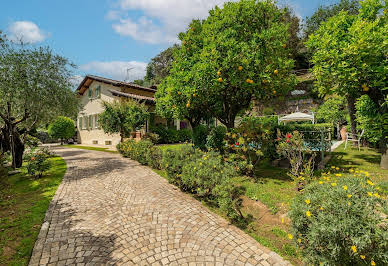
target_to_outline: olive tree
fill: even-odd
[[[238,2],[227,2],[223,8],[216,7],[209,12],[209,17],[203,21],[194,20],[187,31],[178,35],[182,43],[180,48],[174,55],[174,61],[168,77],[160,90],[156,93],[157,109],[160,113],[173,115],[177,117],[188,117],[192,118],[198,115],[210,115],[216,118],[229,128],[234,127],[235,120],[237,115],[250,107],[253,98],[263,101],[284,94],[290,90],[296,82],[291,72],[293,65],[293,60],[289,58],[287,43],[289,38],[288,26],[284,17],[286,10],[279,9],[272,0],[261,1],[251,0],[242,0]]]
[[[105,133],[112,134],[119,133],[121,138],[121,142],[126,137],[127,137],[134,131],[144,126],[149,116],[148,109],[146,105],[132,100],[120,100],[122,101],[107,102],[103,102],[104,112],[100,114],[99,119],[99,123]]]
[[[24,140],[29,131],[40,126],[48,123],[60,115],[75,116],[78,110],[78,102],[75,94],[71,89],[71,70],[73,66],[66,58],[55,54],[48,48],[33,48],[6,43],[0,46],[0,108],[1,144],[3,151],[11,151],[13,158],[13,167],[21,167],[24,150]]]

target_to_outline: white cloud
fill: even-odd
[[[175,43],[178,41],[177,36],[178,32],[184,31],[192,19],[203,19],[207,17],[208,11],[217,5],[220,6],[231,0],[117,0],[121,11],[140,11],[145,15],[136,21],[122,15],[120,19],[111,19],[117,22],[113,24],[113,28],[118,34],[132,37],[133,39],[153,44],[160,43]],[[109,17],[115,17],[110,15]]]
[[[134,61],[118,61],[104,62],[94,61],[80,66],[80,69],[91,74],[101,75],[101,76],[118,80],[122,81],[127,78],[127,69],[130,69],[128,73],[129,75],[129,82],[138,79],[142,79],[145,75],[146,71],[147,63]]]
[[[9,39],[16,42],[32,43],[36,43],[41,42],[46,38],[46,34],[34,23],[29,21],[16,21],[9,26],[8,30],[10,34],[9,35]]]

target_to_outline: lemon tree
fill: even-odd
[[[289,51],[287,45],[289,37],[288,25],[284,17],[287,10],[280,9],[271,1],[242,0],[238,2],[226,3],[223,8],[216,7],[209,12],[209,17],[203,21],[194,20],[186,32],[179,35],[182,44],[180,49],[174,55],[175,60],[169,76],[159,88],[156,94],[157,102],[157,110],[164,115],[189,118],[194,121],[207,116],[215,117],[229,128],[233,127],[237,115],[250,107],[253,98],[259,100],[265,100],[285,94],[295,85],[295,79],[291,72],[293,65],[293,60],[289,58]]]
[[[375,103],[380,108],[379,112],[383,114],[388,110],[383,103],[388,92],[387,88],[388,80],[388,62],[387,58],[388,42],[386,36],[388,36],[387,11],[387,6],[380,0],[366,0],[359,3],[361,7],[358,14],[353,14],[343,11],[322,24],[318,30],[310,36],[307,45],[313,53],[312,62],[314,64],[313,71],[316,78],[315,85],[321,95],[336,94],[346,97],[352,128],[352,133],[356,133],[355,100],[366,93]]]

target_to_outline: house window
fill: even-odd
[[[97,86],[95,90],[95,96],[96,98],[100,98],[101,96],[101,86]]]
[[[84,117],[83,118],[83,129],[86,130],[88,126],[88,117],[86,116]]]
[[[112,145],[112,141],[105,141],[105,145]]]
[[[89,128],[87,129],[92,130],[93,128],[93,117],[91,114],[89,117],[89,125],[88,123]]]
[[[98,129],[99,127],[99,125],[98,120],[99,116],[97,113],[95,116],[94,114],[95,122],[95,128]]]
[[[98,144],[98,140],[93,140],[92,143],[94,144]]]

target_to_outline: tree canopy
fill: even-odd
[[[174,54],[174,61],[169,75],[159,88],[156,94],[158,112],[166,116],[168,115],[180,118],[184,117],[190,119],[202,116],[210,115],[216,118],[229,128],[233,127],[236,116],[248,108],[254,96],[258,100],[265,100],[287,93],[295,83],[294,77],[291,73],[293,66],[293,60],[289,58],[289,51],[287,44],[289,37],[288,26],[285,21],[284,16],[286,10],[281,10],[271,1],[241,0],[243,1],[226,3],[222,9],[217,7],[209,12],[209,16],[205,21],[193,20],[187,31],[178,35],[183,44]]]
[[[337,15],[331,18],[326,22],[321,24],[320,28],[316,32],[310,36],[307,45],[313,52],[312,63],[314,64],[313,71],[316,80],[315,85],[321,95],[332,94],[336,94],[346,97],[348,104],[349,113],[352,126],[352,133],[356,133],[355,105],[355,100],[364,94],[368,95],[379,108],[381,113],[385,112],[382,107],[387,93],[388,64],[386,54],[388,47],[387,37],[388,35],[387,12],[383,10],[384,6],[382,0],[366,0],[360,3],[361,7],[358,14],[354,15],[346,11],[342,11]]]
[[[75,125],[73,120],[67,117],[62,116],[58,116],[56,120],[50,124],[48,130],[48,134],[53,138],[57,139],[61,139],[61,144],[63,144],[63,139],[68,139],[73,137],[75,133]]]
[[[145,104],[141,104],[135,101],[131,100],[127,100],[123,101],[115,101],[111,103],[107,102],[103,102],[104,112],[100,114],[99,120],[99,124],[100,124],[105,133],[112,134],[119,133],[122,140],[127,137],[129,137],[132,132],[144,126],[149,116],[149,113]]]
[[[326,6],[321,6],[316,10],[312,16],[307,18],[306,20],[304,32],[306,38],[315,32],[320,27],[321,23],[325,22],[330,18],[338,14],[342,11],[348,11],[349,14],[358,14],[359,6],[359,0],[341,0],[340,2],[332,5]]]
[[[40,125],[49,123],[55,118],[60,115],[75,116],[78,110],[78,102],[75,94],[71,89],[72,64],[65,58],[55,54],[48,48],[39,47],[37,48],[32,48],[25,46],[18,46],[7,42],[0,46],[0,123],[2,132],[1,142],[4,151],[12,150],[14,157],[14,166],[20,167],[22,162],[22,157],[24,150],[23,138],[31,129],[36,128]]]

